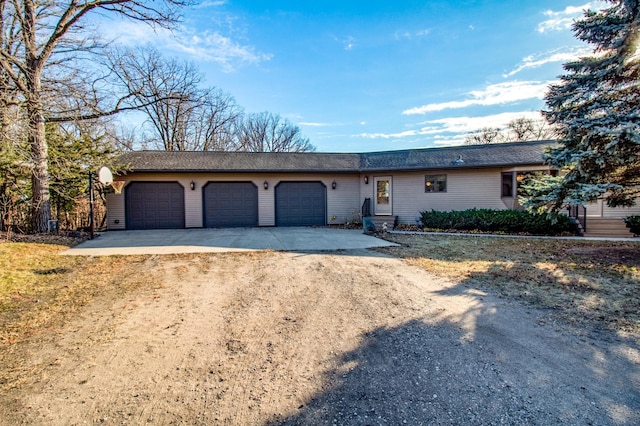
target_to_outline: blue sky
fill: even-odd
[[[360,152],[462,144],[466,133],[488,126],[501,127],[515,117],[538,118],[546,87],[562,73],[562,63],[589,52],[589,48],[573,37],[569,26],[587,8],[602,8],[603,2],[542,0],[532,1],[465,0],[457,1],[402,0],[336,1],[265,1],[205,0],[199,4],[184,10],[183,23],[173,31],[153,30],[139,23],[124,22],[112,23],[109,30],[124,44],[152,43],[166,54],[192,61],[206,75],[206,83],[231,93],[247,112],[268,111],[279,114],[299,126],[306,137],[322,152]]]

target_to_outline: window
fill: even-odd
[[[425,193],[436,192],[447,192],[447,175],[425,175]]]
[[[502,173],[502,197],[513,197],[513,172],[504,172],[506,173]]]
[[[382,205],[388,205],[390,200],[390,180],[386,180],[380,179],[382,180],[376,180],[377,188],[376,200],[377,204]]]

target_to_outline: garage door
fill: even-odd
[[[177,229],[185,227],[185,213],[184,188],[177,182],[132,182],[125,188],[126,216],[126,229]]]
[[[251,182],[208,182],[203,189],[204,221],[204,227],[253,227],[258,226],[258,191],[256,186]]]
[[[326,188],[322,182],[280,182],[275,189],[276,217],[276,226],[301,226],[322,225],[326,225]]]

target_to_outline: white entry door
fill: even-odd
[[[375,202],[374,211],[375,215],[392,215],[392,179],[389,175],[385,177],[374,177]]]

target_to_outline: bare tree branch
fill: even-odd
[[[92,119],[147,105],[145,101],[138,105],[128,104],[129,94],[111,97],[97,79],[89,86],[84,82],[88,73],[80,64],[92,53],[97,53],[102,47],[93,33],[82,25],[86,17],[97,10],[150,24],[168,28],[176,22],[178,7],[188,4],[189,0],[9,0],[0,2],[1,22],[0,67],[3,71],[3,76],[12,81],[12,86],[6,80],[0,86],[5,93],[1,96],[7,100],[10,89],[15,91],[26,113],[28,136],[33,166],[32,173],[32,225],[34,231],[45,231],[50,214],[48,159],[48,147],[45,129],[45,121],[60,123],[66,120]],[[63,79],[60,70],[64,67],[72,70],[65,75],[72,78]],[[75,112],[67,108],[71,106],[75,107]]]
[[[315,147],[308,140],[301,135],[299,127],[295,126],[286,119],[282,119],[279,115],[266,112],[255,114],[248,114],[241,123],[236,131],[237,149],[241,151],[260,152],[297,152],[314,151]]]

